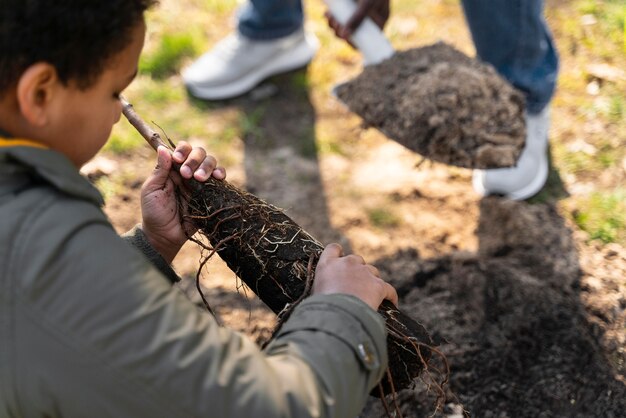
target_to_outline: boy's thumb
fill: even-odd
[[[153,178],[155,182],[163,183],[167,180],[172,164],[172,158],[170,152],[167,148],[163,146],[159,146],[157,149],[157,163],[153,172]]]

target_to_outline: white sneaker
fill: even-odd
[[[271,76],[303,67],[311,61],[319,47],[319,42],[315,36],[300,29],[294,33],[282,38],[270,40],[254,40],[237,33],[232,34],[218,43],[214,48],[206,53],[182,72],[183,79],[190,93],[199,98],[210,100],[217,100],[226,99],[238,96],[251,90],[263,80]]]
[[[547,107],[537,115],[526,114],[526,126],[527,132],[525,146],[515,167],[509,168],[482,170],[474,170],[472,182],[475,190],[481,195],[499,194],[513,200],[524,200],[534,195],[542,189],[548,177],[548,157],[547,152],[549,121],[549,107]]]

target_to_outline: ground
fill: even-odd
[[[297,223],[323,243],[340,242],[348,252],[357,252],[376,265],[399,290],[401,309],[426,326],[447,356],[451,369],[447,406],[435,416],[459,416],[464,408],[474,417],[625,417],[626,405],[626,228],[623,224],[626,133],[626,85],[618,68],[626,62],[620,38],[596,45],[605,12],[620,2],[547,1],[547,13],[562,59],[562,72],[552,110],[551,142],[553,165],[548,185],[538,197],[522,203],[495,197],[481,198],[471,189],[471,171],[426,161],[376,131],[363,129],[360,121],[330,94],[330,87],[360,72],[359,55],[335,41],[321,18],[322,4],[307,5],[311,27],[324,46],[309,68],[273,78],[249,95],[225,102],[208,104],[188,99],[176,71],[162,78],[143,73],[126,94],[145,119],[157,121],[174,140],[185,138],[209,148],[227,168],[229,181],[284,209]],[[399,1],[387,31],[396,49],[421,46],[443,39],[470,55],[474,55],[457,1]],[[131,149],[106,148],[98,165],[111,173],[95,180],[107,198],[106,211],[120,233],[140,221],[138,189],[154,163],[153,151],[142,145]],[[275,316],[216,258],[204,269],[202,280],[208,300],[225,324],[261,340],[267,337]],[[201,27],[202,38],[214,42],[229,30],[222,21],[235,6],[188,0],[186,9],[166,0],[150,17],[153,29],[148,40],[147,55],[156,49],[154,39],[167,28],[167,17]],[[404,417],[430,416],[433,412],[432,396],[419,381],[414,390],[400,392],[396,403]],[[199,263],[198,249],[188,244],[174,263],[184,280],[181,287],[197,302],[193,283]],[[374,400],[364,409],[363,417],[384,417],[382,405]],[[135,135],[122,122],[114,133],[114,141]],[[592,228],[589,220],[599,216],[609,220],[606,227]],[[608,75],[590,67],[593,63],[614,70]],[[110,171],[102,161],[116,160],[117,165]],[[202,26],[201,18],[217,24]]]

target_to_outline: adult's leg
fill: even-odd
[[[541,112],[550,101],[554,93],[558,70],[558,58],[550,31],[543,16],[544,0],[463,0],[462,2],[466,17],[478,55],[482,60],[494,66],[501,75],[527,95],[527,111],[533,115]]]
[[[549,104],[554,93],[558,70],[558,58],[551,35],[543,15],[544,0],[463,0],[462,3],[478,56],[495,67],[498,72],[516,87],[526,94],[526,124],[527,132],[525,146],[515,167],[503,169],[483,170],[475,170],[473,174],[473,185],[476,191],[482,195],[500,194],[515,200],[523,200],[539,192],[547,180],[549,170],[547,154],[549,122]]]
[[[249,2],[240,9],[238,29],[241,34],[251,39],[260,40],[265,40],[281,38],[291,34],[302,27],[303,23],[303,8],[301,0],[249,0]]]

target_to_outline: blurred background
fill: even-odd
[[[148,34],[138,77],[125,93],[143,119],[155,122],[174,142],[184,139],[203,146],[227,168],[229,181],[278,206],[322,242],[336,241],[372,262],[405,251],[427,259],[451,253],[478,252],[479,242],[476,233],[480,218],[480,200],[471,189],[471,171],[422,161],[420,157],[375,131],[362,128],[360,119],[352,114],[331,95],[332,86],[361,72],[361,59],[357,51],[335,38],[323,17],[325,8],[321,0],[306,1],[306,27],[318,36],[322,46],[309,67],[269,79],[248,95],[223,102],[205,102],[189,98],[179,75],[181,70],[232,30],[237,2],[229,0],[163,0],[148,16]],[[547,0],[546,15],[562,59],[557,93],[553,102],[550,138],[553,168],[546,188],[529,204],[550,204],[563,219],[582,255],[596,261],[587,268],[609,262],[626,272],[626,79],[626,7],[623,0]],[[140,220],[138,189],[156,161],[153,152],[124,119],[115,128],[106,148],[84,170],[107,198],[106,210],[119,232],[128,229]],[[391,0],[392,16],[384,30],[396,50],[417,47],[443,40],[471,56],[475,54],[458,0]],[[274,317],[239,285],[234,275],[217,259],[209,263],[202,279],[209,299],[229,324],[257,335],[264,332],[263,320],[270,324]],[[174,264],[191,290],[199,263],[199,250],[190,244]],[[622,280],[618,294],[626,288]]]

